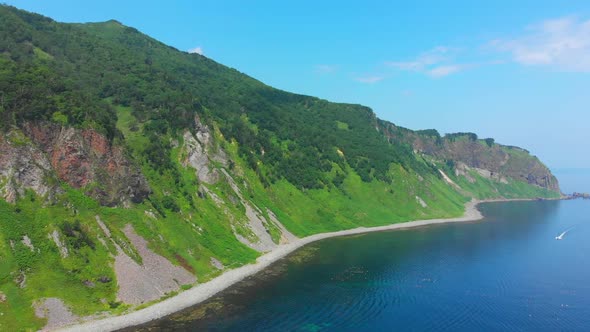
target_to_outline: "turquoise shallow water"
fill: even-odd
[[[234,286],[206,303],[133,330],[212,331],[443,331],[521,331],[590,330],[590,201],[571,201],[516,202],[483,204],[479,207],[487,218],[477,222],[428,226],[416,229],[368,234],[354,237],[328,239],[305,247],[267,270]],[[569,227],[573,227],[560,242],[554,238]]]

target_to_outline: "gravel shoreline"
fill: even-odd
[[[288,244],[282,245],[271,251],[259,257],[255,263],[230,270],[215,278],[205,283],[199,284],[190,289],[170,298],[143,309],[119,316],[113,316],[102,319],[89,321],[77,325],[67,326],[58,331],[111,331],[142,324],[158,319],[202,302],[232,285],[260,271],[299,248],[313,242],[327,238],[373,232],[410,228],[434,224],[474,221],[484,218],[477,208],[478,203],[497,201],[509,201],[507,200],[493,200],[479,201],[473,200],[465,204],[465,212],[463,216],[455,218],[421,220],[398,223],[390,225],[369,228],[363,227],[341,231],[317,234],[296,240]]]

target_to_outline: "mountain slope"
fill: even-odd
[[[412,146],[415,152],[428,156],[437,161],[439,169],[444,170],[456,180],[461,183],[464,189],[468,189],[479,198],[487,198],[497,196],[511,197],[509,193],[503,193],[501,187],[510,183],[521,182],[537,187],[545,188],[555,192],[560,192],[559,184],[556,178],[546,166],[542,164],[538,158],[531,155],[527,150],[517,147],[497,144],[493,138],[479,139],[475,133],[455,133],[442,136],[435,130],[412,131],[385,121],[379,121],[385,134],[390,139],[402,141]],[[478,192],[474,185],[477,177],[486,181],[491,192]]]
[[[50,310],[62,303],[78,317],[104,311],[115,314],[158,299],[217,276],[225,270],[252,262],[262,253],[301,236],[362,226],[375,226],[417,219],[458,216],[463,212],[463,203],[474,197],[559,197],[559,185],[548,169],[524,150],[496,145],[485,147],[478,140],[465,145],[449,138],[433,138],[379,120],[369,108],[360,105],[338,104],[316,98],[280,91],[200,55],[180,52],[115,21],[86,24],[65,24],[7,6],[0,6],[0,154],[0,309],[0,324],[10,330],[43,327],[47,319],[33,308],[49,308],[49,323],[53,322]]]

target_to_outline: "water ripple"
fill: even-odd
[[[488,218],[481,222],[470,224],[452,224],[400,232],[375,233],[355,238],[322,241],[315,245],[316,250],[305,260],[287,260],[275,273],[271,270],[240,288],[217,297],[223,308],[201,318],[197,314],[186,320],[164,319],[142,328],[184,331],[382,331],[551,331],[560,330],[585,331],[590,325],[590,255],[584,254],[590,252],[590,227],[577,227],[575,236],[568,236],[566,241],[554,241],[554,234],[569,224],[583,224],[583,216],[590,215],[590,204],[567,202],[533,202],[485,205],[483,209]]]

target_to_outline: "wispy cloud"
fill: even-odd
[[[373,84],[381,81],[385,78],[383,76],[379,76],[376,75],[372,76],[367,76],[359,77],[355,78],[356,81],[361,83],[368,84]]]
[[[484,67],[512,62],[528,66],[543,66],[564,71],[581,72],[590,72],[590,19],[585,20],[575,16],[569,16],[547,20],[529,26],[518,35],[507,38],[497,39],[478,47],[460,47],[438,46],[417,55],[411,58],[385,62],[385,66],[394,70],[418,73],[436,79],[445,77],[475,68]],[[368,77],[356,80],[368,83],[378,82],[380,77]],[[510,58],[498,59],[498,55],[502,53],[509,54]]]
[[[550,66],[560,70],[583,72],[590,72],[590,20],[582,20],[571,16],[547,20],[537,24],[529,26],[521,36],[508,39],[496,39],[489,44],[497,50],[511,53],[512,61],[529,66]]]
[[[385,63],[385,65],[396,70],[417,72],[422,73],[434,78],[439,78],[447,76],[472,67],[474,65],[461,64],[457,64],[453,62],[459,49],[445,46],[439,46],[422,53],[413,59],[402,61],[390,61]]]
[[[447,76],[458,72],[469,68],[475,66],[473,65],[469,65],[461,64],[463,65],[456,64],[454,65],[443,65],[432,68],[426,71],[426,73],[430,76],[434,78],[439,78]]]
[[[386,62],[387,66],[401,70],[412,71],[416,71],[418,72],[423,71],[430,66],[435,65],[444,61],[447,60],[452,49],[448,47],[444,46],[438,46],[426,52],[424,52],[415,58],[410,60],[402,61],[392,61]]]
[[[195,53],[201,55],[205,54],[204,53],[203,48],[201,46],[197,46],[197,47],[192,48],[187,51],[190,53]]]
[[[315,66],[314,71],[319,74],[330,74],[334,73],[338,70],[338,66],[334,65],[322,64]]]

